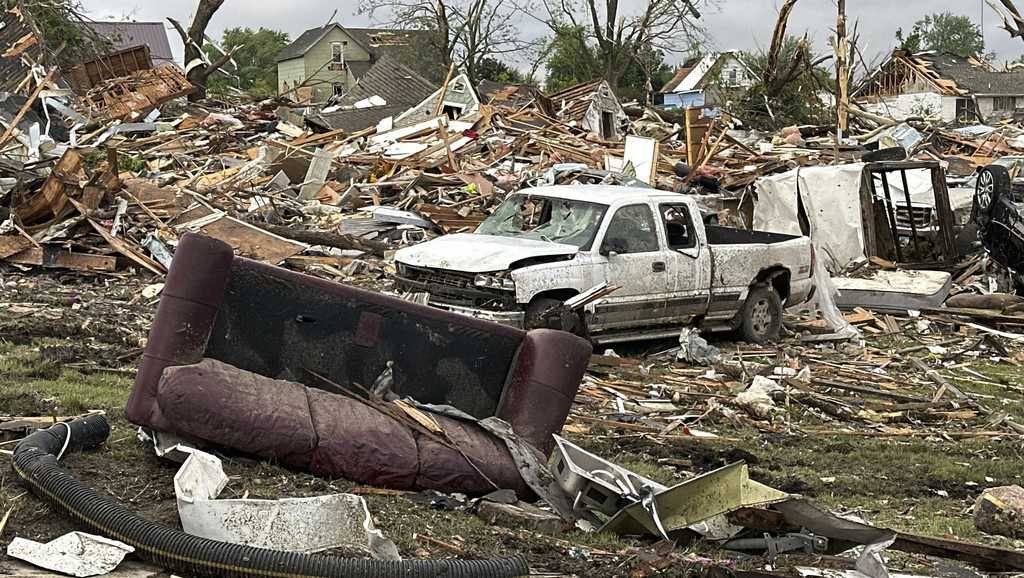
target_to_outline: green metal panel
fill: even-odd
[[[749,479],[747,465],[739,462],[690,479],[656,495],[655,502],[663,527],[669,532],[685,528],[741,508],[773,503],[790,499],[790,495]],[[623,509],[601,529],[631,535],[647,533],[659,536],[657,524],[640,502]]]

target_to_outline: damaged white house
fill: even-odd
[[[1024,69],[998,70],[979,58],[969,58],[932,52],[912,54],[897,49],[874,75],[869,83],[854,96],[869,111],[899,120],[915,117],[921,117],[949,122],[956,120],[984,121],[990,117],[1008,116],[1016,110],[1024,107]]]

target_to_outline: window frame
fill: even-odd
[[[655,242],[653,249],[644,251],[616,252],[619,255],[639,255],[662,252],[662,242],[654,212],[649,203],[634,203],[621,206],[615,209],[608,219],[608,223],[603,233],[600,245],[598,247],[598,251],[602,253],[605,252],[605,244],[611,239],[610,234],[613,230],[614,221],[621,211],[638,207],[646,208],[647,214],[650,220],[651,230]]]
[[[698,244],[698,240],[695,226],[693,216],[688,205],[681,203],[662,202],[658,204],[658,213],[661,218],[662,224],[665,231],[665,243],[667,248],[672,251],[684,250],[697,248]],[[669,224],[664,215],[666,209],[673,208],[682,213],[686,220],[686,225],[690,233],[690,242],[688,246],[682,246],[676,247],[671,244],[671,236],[669,233]]]

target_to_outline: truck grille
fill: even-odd
[[[404,290],[425,292],[429,293],[431,302],[466,307],[476,307],[494,310],[507,310],[514,307],[514,293],[475,286],[474,281],[477,274],[416,267],[405,265],[400,267],[400,274],[397,279],[398,287]]]
[[[933,207],[925,205],[914,205],[908,206],[904,204],[896,205],[895,216],[897,225],[902,228],[911,228],[911,221],[917,229],[924,229],[932,226],[932,219]]]

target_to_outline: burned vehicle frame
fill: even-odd
[[[884,161],[865,164],[862,177],[861,202],[862,219],[867,257],[878,257],[901,264],[933,266],[937,263],[955,263],[959,257],[957,242],[959,227],[952,209],[944,171],[937,161]],[[923,212],[921,204],[913,202],[906,172],[921,169],[930,171],[934,203]]]

